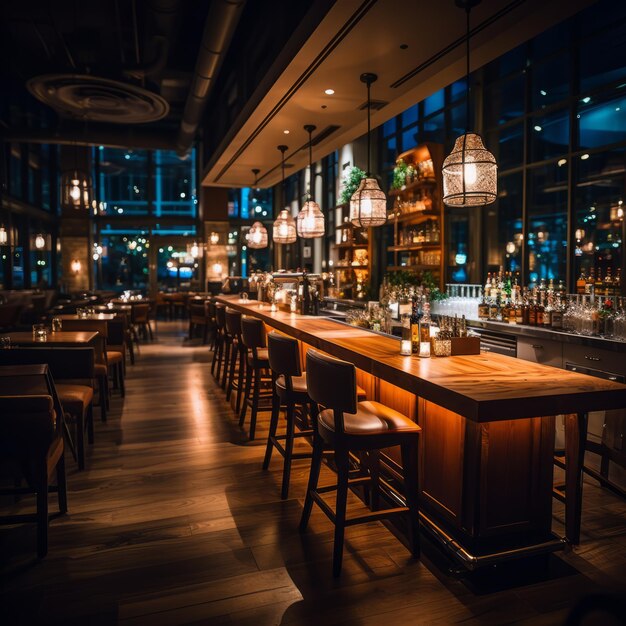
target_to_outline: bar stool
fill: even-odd
[[[306,497],[300,524],[300,531],[306,530],[314,501],[335,525],[333,560],[333,576],[338,577],[341,571],[345,527],[401,514],[408,513],[410,550],[414,557],[419,557],[418,472],[418,437],[421,430],[418,425],[398,412],[377,402],[369,401],[357,403],[356,388],[356,371],[353,364],[309,350],[306,357],[308,395],[320,406],[314,438],[313,455]],[[374,511],[364,515],[346,519],[347,492],[350,486],[371,481],[372,476],[351,479],[349,475],[349,451],[371,452],[400,444],[403,469],[404,488],[407,506]],[[338,479],[336,485],[317,487],[324,448],[334,450]],[[335,512],[324,500],[320,494],[337,491]]]
[[[226,401],[230,400],[230,397],[233,390],[237,390],[236,415],[239,411],[242,385],[241,383],[244,370],[243,364],[245,360],[246,349],[242,342],[241,333],[241,320],[242,316],[241,312],[231,308],[226,308],[225,314],[226,328],[227,333],[231,338],[230,355],[230,359],[227,364],[228,370],[226,384]],[[237,369],[237,360],[240,363]],[[237,371],[237,375],[235,380],[235,373]]]
[[[310,414],[314,421],[317,416],[317,406],[308,395],[306,372],[302,371],[298,340],[272,331],[267,336],[269,363],[272,373],[274,394],[272,400],[272,412],[263,469],[268,469],[274,447],[284,458],[281,498],[285,500],[288,496],[292,459],[312,458],[312,452],[293,453],[294,438],[311,437],[314,432],[308,417]],[[280,411],[284,405],[286,409],[286,435],[276,435]],[[359,401],[366,400],[366,392],[357,385],[357,397]],[[299,432],[294,432],[297,425]],[[284,447],[280,441],[285,441]]]
[[[215,308],[216,304],[213,300],[207,301],[207,327],[209,335],[209,350],[215,350],[216,321],[215,312]]]
[[[240,325],[241,313],[227,306],[224,312],[223,347],[224,356],[223,359],[223,370],[220,385],[222,389],[226,389],[229,368],[233,346],[235,338],[235,334],[239,333]],[[230,327],[228,320],[230,316],[235,316],[238,320],[231,319]]]
[[[249,436],[250,441],[254,439],[258,409],[259,411],[261,399],[270,399],[273,394],[271,387],[271,377],[266,372],[269,368],[268,351],[266,347],[264,323],[259,319],[246,316],[241,316],[242,342],[246,349],[246,369],[245,392],[238,425],[243,428],[248,405],[251,407],[251,414]]]
[[[224,352],[225,317],[225,313],[226,305],[217,302],[215,306],[216,324],[216,332],[215,341],[214,356],[211,367],[211,373],[219,382],[221,374],[221,368],[223,360]]]

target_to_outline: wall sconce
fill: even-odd
[[[215,275],[222,276],[223,268],[222,264],[218,262],[217,262],[212,265],[212,271]]]
[[[42,250],[45,248],[46,244],[46,240],[44,235],[40,233],[36,235],[34,241],[34,245],[37,250]]]
[[[577,241],[578,242],[579,242],[585,237],[585,233],[584,229],[577,229],[575,232],[575,237]]]
[[[217,245],[219,242],[219,234],[216,232],[211,232],[209,239],[210,244],[213,245]]]
[[[70,264],[70,268],[73,273],[77,275],[81,272],[82,266],[81,261],[77,259],[73,259]]]
[[[8,245],[8,235],[9,235],[5,227],[4,226],[0,226],[0,246],[4,246]]]
[[[506,250],[507,254],[514,254],[516,250],[516,246],[514,242],[513,241],[509,241],[506,245]]]

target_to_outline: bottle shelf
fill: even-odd
[[[362,248],[368,248],[368,243],[356,243],[344,242],[346,243],[334,244],[337,248],[341,249]]]
[[[435,211],[416,211],[408,213],[402,214],[396,217],[394,212],[387,215],[387,222],[392,224],[395,220],[399,223],[407,223],[418,224],[430,220],[440,218],[440,213]]]
[[[422,242],[424,243],[419,243],[408,245],[391,246],[387,248],[387,251],[394,252],[412,251],[416,251],[424,249],[437,249],[442,245],[438,242]]]
[[[390,189],[388,195],[392,196],[403,195],[408,195],[411,191],[416,190],[427,188],[431,188],[436,187],[437,183],[436,179],[432,178],[426,178],[417,180],[404,186],[403,188],[399,189]]]
[[[387,267],[387,271],[399,271],[403,270],[408,271],[432,271],[436,272],[440,271],[440,264],[432,265],[419,265],[417,264],[415,265],[388,266]]]

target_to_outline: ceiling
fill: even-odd
[[[288,144],[287,159],[295,171],[308,165],[308,136],[303,127],[307,124],[315,124],[313,158],[317,160],[366,133],[366,87],[360,80],[361,73],[372,72],[379,76],[372,88],[372,98],[383,107],[372,112],[372,127],[376,127],[432,93],[465,75],[465,13],[451,0],[341,0],[334,4],[308,39],[273,83],[260,85],[253,97],[254,107],[238,117],[219,147],[209,158],[204,171],[203,185],[244,186],[253,183],[252,168],[260,169],[259,184],[265,187],[278,183],[281,178],[279,144]],[[472,71],[590,4],[590,0],[483,0],[471,13],[471,57]],[[335,89],[333,96],[324,93],[327,88]]]
[[[315,124],[313,156],[315,161],[366,133],[366,88],[359,78],[362,72],[378,74],[371,96],[381,108],[372,112],[372,126],[376,126],[465,74],[465,15],[452,0],[312,0],[306,4],[289,0],[76,0],[6,0],[0,4],[0,78],[3,90],[0,106],[0,132],[7,141],[103,145],[130,148],[167,148],[185,152],[195,136],[204,145],[202,184],[225,187],[250,185],[253,181],[252,169],[260,169],[259,184],[267,187],[280,181],[280,144],[288,145],[287,160],[297,171],[308,164],[306,124]],[[473,70],[593,2],[589,0],[483,0],[471,13]],[[328,87],[336,90],[332,96],[323,93]]]

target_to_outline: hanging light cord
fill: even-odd
[[[369,79],[367,82],[367,177],[369,178],[371,174],[371,122],[370,118],[371,110],[371,99],[370,95],[371,87],[371,82]]]
[[[312,134],[313,130],[309,129],[309,179],[308,200],[310,201],[312,197],[312,192],[311,194],[313,178],[312,161]]]
[[[466,122],[465,126],[466,134],[469,130],[470,112],[470,15],[471,7],[469,1],[466,6],[466,89],[467,93],[466,110]]]

